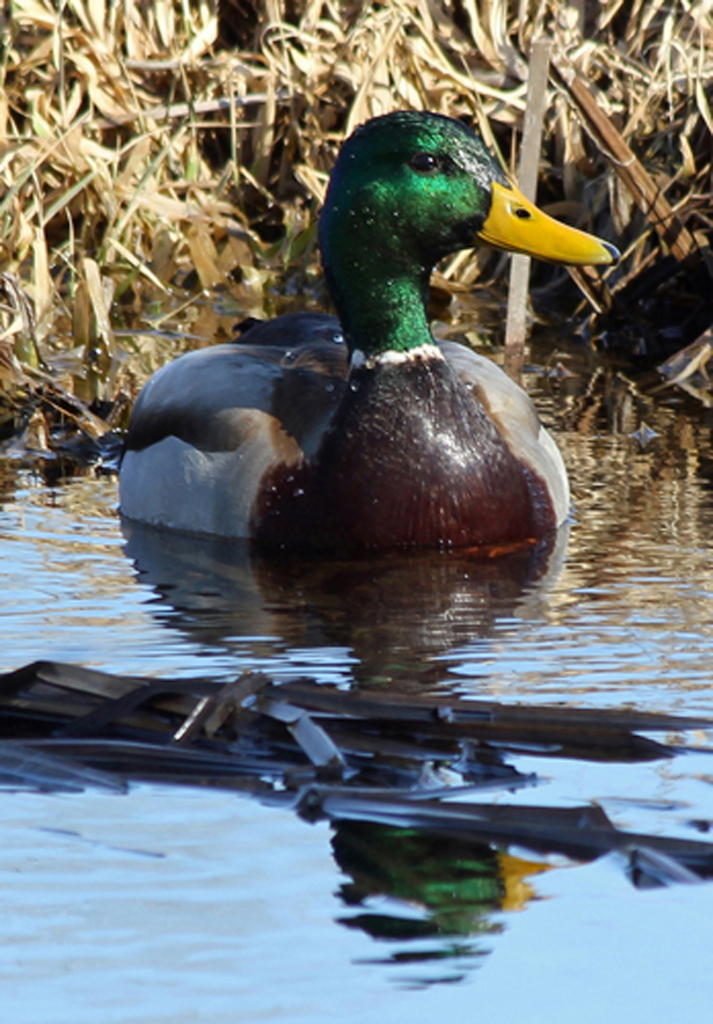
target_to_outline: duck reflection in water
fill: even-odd
[[[536,893],[528,878],[549,869],[546,864],[509,855],[486,844],[476,843],[368,822],[343,821],[336,824],[332,845],[336,863],[348,878],[342,884],[338,894],[348,910],[339,920],[347,927],[361,930],[375,939],[388,944],[388,952],[383,958],[384,963],[425,967],[430,962],[440,964],[437,977],[428,977],[428,983],[457,980],[491,949],[487,938],[503,932],[503,925],[493,917],[500,911],[522,909]]]
[[[189,536],[124,522],[127,555],[134,561],[140,580],[152,588],[161,600],[154,605],[154,614],[166,625],[205,645],[246,648],[253,644],[262,657],[290,649],[347,649],[355,660],[352,676],[360,685],[419,689],[444,677],[445,665],[433,662],[466,643],[491,637],[495,624],[504,618],[540,616],[550,587],[560,572],[567,541],[566,528],[538,543],[492,558],[466,552],[393,552],[339,559],[266,556],[235,540]]]

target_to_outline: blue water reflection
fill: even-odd
[[[703,958],[713,936],[713,886],[680,886],[643,893],[634,889],[616,857],[585,866],[537,863],[526,851],[440,850],[400,836],[307,825],[291,811],[228,794],[140,785],[124,796],[97,791],[67,795],[0,794],[0,869],[4,909],[0,948],[4,1013],[16,1024],[101,1022],[288,1021],[434,1021],[450,1014],[496,1024],[598,1022],[611,1016],[614,1003],[627,1018],[666,1023],[682,1005],[690,1018],[705,1020],[713,990]],[[279,681],[305,674],[323,683],[418,692],[427,687],[498,700],[713,714],[710,669],[713,650],[711,507],[705,483],[689,460],[664,471],[655,452],[648,463],[624,442],[571,436],[565,442],[575,484],[578,511],[566,546],[520,555],[501,567],[456,556],[389,556],[353,564],[278,564],[177,539],[145,538],[120,528],[113,480],[85,478],[51,489],[38,476],[16,472],[3,486],[0,526],[2,669],[47,657],[134,675],[233,678],[244,668],[263,668]],[[702,752],[639,765],[548,764],[524,751],[516,767],[543,775],[541,787],[503,794],[506,803],[601,804],[620,827],[696,839],[713,821],[713,760]],[[706,748],[709,737],[692,735],[685,742]]]

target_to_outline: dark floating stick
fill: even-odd
[[[567,809],[487,803],[487,793],[537,784],[537,775],[523,773],[507,759],[525,753],[541,758],[573,758],[626,764],[674,757],[686,748],[664,744],[644,734],[713,728],[713,719],[636,712],[512,705],[440,695],[408,696],[354,693],[305,679],[277,685],[262,673],[246,672],[235,681],[220,686],[208,679],[149,679],[111,674],[44,660],[0,676],[0,783],[7,788],[71,792],[94,786],[121,791],[132,781],[145,780],[238,790],[291,807],[308,820],[358,821],[414,830],[443,839],[502,846],[521,845],[541,854],[556,853],[587,862],[612,851],[623,854],[637,885],[689,881],[713,876],[713,844],[626,832],[616,828],[601,809],[591,804]]]

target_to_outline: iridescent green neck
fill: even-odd
[[[393,252],[385,239],[371,229],[363,240],[360,231],[342,232],[336,227],[331,241],[327,241],[329,229],[325,232],[325,274],[337,312],[351,350],[359,350],[369,357],[388,351],[405,352],[432,341],[426,311],[431,268],[422,265],[399,251]]]

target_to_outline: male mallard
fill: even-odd
[[[525,393],[491,362],[456,343],[435,343],[428,327],[426,305],[431,269],[445,255],[481,242],[561,263],[609,264],[619,257],[614,246],[550,219],[530,203],[505,177],[478,136],[460,122],[433,113],[399,112],[369,120],[344,143],[334,169],[318,227],[324,269],[339,319],[317,314],[290,314],[250,327],[242,341],[190,352],[157,372],[144,387],[133,410],[120,477],[121,511],[130,519],[181,530],[255,540],[259,545],[292,548],[507,545],[543,536],[563,522],[568,510],[568,480],[560,455]]]

